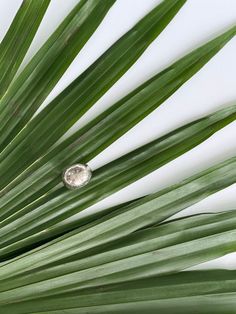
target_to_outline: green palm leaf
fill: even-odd
[[[50,245],[40,249],[34,253],[28,255],[20,261],[16,260],[16,262],[10,263],[13,267],[26,269],[34,267],[40,267],[68,258],[73,255],[82,253],[109,242],[123,237],[146,226],[160,222],[183,209],[226,187],[235,182],[235,157],[230,160],[213,167],[178,184],[146,197],[142,198],[123,207],[119,207],[108,216],[99,220],[90,228],[86,228],[80,232],[80,230],[75,230],[56,240]],[[17,243],[18,235],[16,240],[1,250],[1,255],[8,254],[15,250],[20,249],[25,245],[29,245],[34,240],[41,237],[41,240],[46,232],[46,229],[43,232],[24,239]],[[63,227],[65,222],[62,221],[61,225],[59,224],[53,227]],[[11,273],[14,273],[14,268],[11,268]],[[76,225],[76,221],[72,221],[72,224]],[[14,233],[10,233],[14,240]],[[53,231],[52,226],[49,231]],[[42,258],[46,255],[47,259]],[[14,223],[11,227],[13,229]]]
[[[88,314],[98,313],[102,314],[106,313],[113,314],[131,314],[129,313],[138,314],[142,314],[146,311],[151,314],[156,314],[158,310],[160,313],[179,314],[194,312],[198,314],[207,314],[211,313],[218,314],[235,314],[235,293],[230,293],[228,294],[221,294],[213,296],[205,296],[184,298],[170,300],[157,301],[153,300],[145,302],[131,303],[128,302],[123,304],[107,305],[81,308],[77,307],[66,309],[53,311],[39,312],[29,312],[32,314],[78,314],[78,309],[80,314]]]
[[[14,268],[14,264],[19,267],[19,264],[11,263],[2,269],[1,274],[1,278],[8,282],[2,289],[6,290],[21,284],[17,279],[19,275],[23,276],[23,283],[30,283],[51,278],[87,268],[90,268],[116,260],[122,259],[155,250],[159,250],[163,248],[203,238],[210,235],[220,233],[227,231],[233,230],[236,214],[234,210],[227,213],[212,214],[204,214],[193,216],[171,221],[158,226],[150,227],[131,233],[116,240],[107,237],[110,243],[102,243],[106,245],[101,245],[101,241],[97,240],[97,245],[91,246],[84,250],[80,249],[76,251],[74,247],[67,247],[66,251],[67,255],[62,254],[61,257],[57,254],[57,259],[52,261],[48,260],[43,264],[36,265],[32,262],[33,268],[30,265],[30,273],[28,268],[26,269]],[[96,229],[90,224],[83,228],[77,229],[76,234],[80,234],[81,239],[83,236],[83,231],[92,232]],[[106,221],[110,218],[106,216],[96,222],[96,226],[102,222]],[[69,238],[73,240],[75,244],[82,245],[74,239],[70,234]],[[11,283],[9,287],[9,282],[9,277]]]
[[[1,192],[9,202],[11,197],[6,193],[17,184],[16,190],[21,192],[20,198],[24,200],[23,206],[33,201],[53,188],[61,181],[61,175],[62,169],[75,162],[87,162],[118,138],[157,107],[197,71],[235,34],[236,29],[234,26],[232,29],[189,54],[141,86],[109,109],[104,113],[50,152],[30,168],[20,177]],[[37,137],[30,135],[31,139],[30,142],[24,142],[20,135],[18,145],[13,141],[11,145],[0,155],[0,170],[2,174],[0,185],[3,188],[33,161],[34,155],[37,156],[36,150],[40,148]],[[34,127],[35,132],[41,136],[43,132]],[[27,180],[21,184],[19,183],[27,177]],[[24,192],[27,185],[28,192]],[[13,190],[12,195],[17,195]],[[12,151],[12,145],[16,146]],[[60,189],[56,195],[61,193]],[[24,135],[24,131],[20,134]]]
[[[1,302],[18,301],[25,298],[36,298],[68,291],[72,291],[76,289],[99,285],[105,285],[117,282],[123,282],[153,276],[166,274],[175,272],[215,258],[234,251],[236,247],[236,234],[234,229],[236,218],[236,211],[225,213],[194,216],[167,223],[163,225],[136,232],[118,242],[105,247],[104,250],[99,249],[99,253],[93,253],[86,257],[77,255],[73,255],[69,258],[61,260],[58,264],[47,265],[46,269],[41,268],[35,269],[32,273],[32,267],[24,269],[22,274],[14,270],[14,263],[10,263],[1,269],[1,275],[2,279],[7,278],[1,284],[1,293],[0,298]],[[24,259],[18,261],[17,265],[25,265]],[[93,230],[87,230],[93,233]]]
[[[236,118],[236,106],[232,106],[189,124],[160,138],[110,163],[94,172],[94,175],[89,185],[79,191],[68,191],[65,187],[55,191],[42,198],[37,202],[23,208],[15,214],[7,218],[0,224],[1,228],[0,232],[1,244],[0,254],[3,255],[12,250],[18,248],[23,248],[23,242],[27,246],[55,236],[73,229],[77,224],[77,220],[75,216],[72,223],[70,218],[68,222],[65,220],[77,214],[80,211],[102,199],[142,177],[197,145]],[[228,175],[221,183],[220,188],[223,188],[234,182],[234,173],[232,170]],[[6,204],[5,211],[2,205],[2,214],[6,216],[13,213],[12,209]],[[205,193],[213,193],[212,188],[210,184]],[[191,188],[187,192],[192,200]],[[140,199],[141,204],[146,202],[146,199]],[[165,212],[167,217],[174,213]],[[213,180],[218,180],[214,172]],[[8,201],[7,195],[1,199]],[[13,204],[19,208],[19,204],[16,204],[14,199]],[[233,161],[231,161],[229,167],[233,167]],[[200,189],[197,193],[203,193]],[[19,240],[19,244],[13,243]],[[20,192],[23,188],[19,186]],[[130,219],[137,216],[133,215]],[[192,193],[196,193],[194,189]],[[171,207],[172,211],[175,209]]]
[[[62,183],[62,171],[73,163],[87,163],[158,107],[198,71],[236,35],[236,26],[183,57],[138,87],[66,139],[58,141],[136,61],[145,50],[164,29],[184,5],[187,0],[164,0],[119,39],[39,113],[35,114],[76,56],[97,28],[116,0],[81,0],[17,77],[16,74],[32,41],[49,4],[49,0],[24,0],[0,46],[0,262],[0,311],[7,314],[66,313],[190,313],[235,313],[235,272],[220,271],[200,272],[181,272],[191,267],[236,251],[236,211],[196,215],[164,222],[175,214],[236,182],[236,156],[158,192],[94,213],[85,210],[92,205],[141,178],[195,147],[235,120],[236,116],[236,105],[232,105],[187,124],[95,170],[89,184],[79,190],[68,190]]]
[[[78,53],[99,25],[108,11],[116,0],[81,0],[78,4],[50,37],[37,53],[10,87],[0,102],[0,150],[2,151],[11,141],[15,136],[25,125],[43,102],[64,73]]]
[[[27,149],[27,153],[33,160],[53,143],[122,76],[166,26],[187,0],[165,0],[161,5],[157,7],[145,17],[110,48],[93,64],[63,91],[28,127],[27,131],[23,133],[24,142],[29,140],[32,153]],[[0,118],[1,128],[0,147],[4,148],[23,127],[28,121],[65,71],[75,56],[95,30],[115,0],[82,0],[56,32],[42,48],[13,86],[0,105],[6,107]],[[40,60],[39,69],[36,74],[31,71]],[[12,108],[11,100],[12,96],[20,98],[13,98],[18,108]],[[9,149],[17,146],[22,139],[21,136]],[[22,86],[22,81],[27,78],[26,85]],[[48,51],[48,59],[47,55],[41,60],[47,49]],[[27,87],[27,101],[24,99]],[[51,67],[46,73],[46,65]],[[12,114],[17,109],[18,116]],[[36,146],[37,140],[40,135],[40,141]],[[28,147],[25,142],[22,149]],[[19,83],[21,87],[19,92]]]
[[[101,126],[97,124],[101,118],[96,121],[96,135],[98,132],[97,127],[101,133],[99,138],[104,138],[109,135],[103,134],[109,132],[112,124],[113,133],[118,127],[117,133],[114,136],[118,137],[146,116],[160,105],[201,68],[236,34],[236,27],[234,27],[215,39],[192,52],[146,82],[116,104],[102,116]],[[44,142],[47,143],[47,149],[55,140],[50,140],[57,133],[55,130],[59,129],[60,135],[68,129],[63,127],[70,118],[76,122],[77,118],[76,110],[80,113],[85,111],[83,108],[83,101],[86,107],[89,98],[92,94],[91,88],[96,90],[95,85],[88,84],[89,95],[85,96],[83,91],[87,89],[87,84],[83,76],[82,87],[77,90],[76,82],[76,91],[69,92],[75,100],[77,94],[82,98],[81,101],[77,100],[75,101],[69,100],[67,96],[65,98],[66,102],[72,103],[71,109],[62,101],[54,102],[50,105],[32,122],[31,127],[25,129],[16,140],[12,142],[0,156],[0,170],[2,174],[2,178],[0,188],[3,188],[41,154],[44,152]],[[79,133],[75,135],[67,141],[65,145],[69,142],[74,147],[80,143],[79,136],[85,136],[80,130]],[[66,160],[67,164],[75,160],[80,161],[81,157],[77,153],[76,149],[73,149],[73,160]],[[57,111],[61,119],[57,121]],[[60,145],[59,152],[65,147]],[[42,115],[45,115],[46,120],[42,119]],[[90,138],[93,138],[94,134],[90,134]],[[94,144],[97,145],[97,137]],[[80,151],[82,146],[78,146]],[[111,141],[109,139],[107,146]],[[65,155],[68,156],[67,150]],[[63,155],[59,160],[63,159]],[[69,166],[65,164],[61,166]],[[89,128],[92,128],[90,123]],[[77,143],[73,144],[74,140]]]
[[[14,304],[3,306],[4,313],[11,314],[17,310],[17,314],[35,313],[35,307],[42,313],[64,313],[68,311],[72,313],[140,313],[146,312],[151,313],[161,312],[173,314],[187,313],[195,311],[200,314],[218,313],[223,314],[234,314],[236,303],[236,275],[235,271],[219,270],[212,270],[210,271],[190,271],[168,276],[158,277],[121,284],[115,284],[107,286],[102,286],[69,293],[52,297],[41,298],[40,301],[36,300],[21,302]]]
[[[1,75],[0,80],[0,98],[4,95],[13,79],[21,63],[25,56],[39,26],[50,2],[50,0],[35,1],[31,0],[24,0],[17,13],[7,33],[2,41],[0,45],[0,71]]]

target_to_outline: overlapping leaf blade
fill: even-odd
[[[1,100],[0,105],[0,151],[2,151],[12,140],[18,132],[22,129],[46,98],[81,49],[99,25],[110,8],[114,4],[115,0],[81,0],[78,4],[46,42],[29,63],[10,87],[7,92]]]
[[[0,157],[2,167],[11,165],[1,181],[3,205],[1,214],[0,251],[2,259],[16,255],[16,257],[0,265],[0,309],[5,313],[32,314],[36,312],[45,313],[142,313],[148,309],[149,313],[163,312],[172,313],[186,313],[199,309],[199,301],[202,306],[198,313],[235,313],[235,280],[229,280],[229,272],[213,272],[220,276],[217,289],[211,272],[206,276],[201,272],[189,272],[185,274],[165,276],[234,251],[236,247],[236,232],[234,228],[236,217],[236,210],[227,213],[198,215],[163,223],[165,219],[208,196],[236,182],[235,177],[236,157],[209,169],[178,184],[151,195],[81,218],[78,212],[143,176],[194,147],[236,118],[236,107],[232,106],[182,127],[120,158],[97,170],[90,184],[78,193],[57,186],[62,168],[75,161],[87,162],[158,106],[204,65],[236,33],[236,26],[229,31],[180,60],[138,88],[31,166],[27,167],[45,153],[48,149],[105,91],[109,84],[105,82],[104,89],[96,88],[95,94],[85,92],[82,97],[88,96],[80,108],[63,107],[73,94],[74,83],[34,119],[6,149]],[[0,105],[6,124],[1,128],[7,133],[2,135],[3,148],[8,144],[27,122],[42,100],[34,102],[33,98],[25,105],[32,110],[24,111],[23,107],[8,120],[11,109],[4,108],[4,100]],[[180,0],[166,0],[159,6],[161,23],[150,29],[149,44],[154,38],[154,31],[159,33],[185,2]],[[78,6],[88,20],[99,12],[101,20],[114,1],[82,0]],[[55,237],[54,240],[23,255],[17,255]],[[114,80],[126,70],[125,63],[114,73]],[[87,73],[92,87],[93,79],[88,70],[81,76],[85,82]],[[34,138],[38,135],[39,148],[34,149]],[[148,43],[139,43],[144,51]],[[23,150],[29,145],[33,153],[28,156],[29,149]],[[155,9],[149,16],[155,20]],[[114,126],[113,119],[119,128],[113,132]],[[150,280],[150,275],[159,277]],[[81,21],[82,29],[87,25]],[[56,126],[63,121],[62,128]],[[41,141],[45,134],[49,138]],[[74,148],[81,143],[79,150]]]
[[[4,95],[12,81],[24,58],[40,24],[50,2],[50,0],[35,1],[33,0],[24,0],[17,13],[10,27],[2,41],[0,45],[0,98]]]
[[[41,267],[69,257],[70,256],[84,252],[98,246],[123,237],[143,227],[160,222],[181,210],[193,204],[219,190],[231,185],[235,182],[235,157],[225,162],[209,169],[178,184],[152,195],[145,197],[118,210],[91,228],[80,232],[76,230],[56,240],[49,245],[38,249],[35,253],[29,254],[27,258],[22,257],[22,260],[11,263],[11,273],[14,273],[14,266],[17,269],[29,269],[32,267]],[[13,251],[22,248],[23,244],[28,245],[39,236],[43,237],[48,230],[45,230],[40,233],[12,244],[1,250],[1,255],[8,254]],[[54,226],[56,231],[64,226],[63,223]],[[76,221],[69,221],[72,225],[76,226]],[[49,231],[53,232],[53,226]],[[44,261],[44,256],[48,257]]]
[[[113,314],[131,314],[129,313],[138,314],[143,314],[146,310],[150,314],[156,314],[158,310],[160,313],[177,314],[188,314],[191,312],[201,314],[207,314],[211,313],[218,314],[235,314],[235,293],[231,293],[227,294],[221,294],[213,296],[205,296],[174,299],[170,300],[154,301],[132,303],[128,303],[116,305],[107,305],[102,306],[79,308],[79,314],[87,314],[89,310],[89,314],[102,314],[106,313]],[[65,309],[60,310],[45,312],[31,312],[31,314],[65,314]],[[78,314],[78,308],[71,308],[66,310],[66,314]]]
[[[72,249],[68,257],[60,259],[51,263],[47,261],[46,267],[33,268],[33,273],[31,268],[29,272],[23,268],[23,278],[17,279],[19,273],[14,273],[11,267],[5,267],[7,271],[4,275],[4,267],[1,273],[3,279],[5,276],[6,284],[2,285],[2,290],[6,290],[14,287],[19,286],[23,283],[27,284],[52,278],[88,268],[90,268],[110,262],[123,259],[129,257],[160,249],[178,244],[203,238],[213,234],[221,233],[227,231],[233,230],[236,218],[236,212],[232,211],[227,213],[213,214],[203,214],[172,221],[168,223],[134,232],[113,242],[108,236],[107,240],[111,242],[102,246],[98,239],[98,245],[94,245],[93,250],[87,250],[78,253]],[[97,229],[89,225],[85,228],[76,229],[76,233],[80,233],[84,230],[91,232]],[[110,216],[102,218],[102,221],[108,220]],[[101,220],[95,223],[98,225]],[[8,281],[10,277],[10,285]],[[68,248],[67,255],[69,250]]]
[[[63,261],[58,265],[49,268],[27,273],[27,270],[23,276],[14,277],[11,268],[11,262],[8,266],[7,272],[2,271],[3,276],[7,278],[5,281],[1,282],[1,293],[0,298],[1,302],[17,301],[63,293],[76,289],[110,284],[143,278],[155,275],[162,275],[178,271],[197,264],[201,262],[210,260],[236,250],[236,234],[234,229],[236,217],[236,211],[226,213],[204,215],[189,217],[138,232],[121,240],[123,241],[107,248],[101,253],[83,258],[76,257],[75,262]]]
[[[4,313],[8,314],[12,314],[12,311],[17,310],[18,314],[25,313],[23,314],[32,313],[37,306],[37,311],[43,312],[56,311],[51,313],[61,313],[61,311],[70,309],[76,313],[103,313],[107,312],[112,313],[157,313],[157,311],[163,311],[172,314],[188,313],[196,310],[200,314],[218,313],[222,314],[231,313],[233,314],[236,306],[236,275],[235,271],[219,270],[213,270],[209,271],[190,271],[172,275],[147,279],[121,284],[116,284],[77,291],[73,293],[68,293],[54,297],[40,299],[40,301],[29,301],[3,306]]]
[[[107,146],[158,106],[208,61],[235,33],[236,28],[234,26],[231,30],[213,40],[209,43],[199,48],[175,63],[171,66],[138,88],[84,128],[64,142],[36,163],[12,184],[2,191],[2,195],[5,194],[8,202],[12,203],[12,197],[7,193],[13,186],[18,185],[12,194],[19,210],[18,195],[20,199],[21,206],[25,206],[47,192],[61,182],[61,177],[62,169],[75,162],[87,162]],[[21,167],[21,164],[15,156],[10,155],[1,161],[1,170],[3,174],[1,178],[1,186],[6,185],[15,174],[17,167]],[[23,161],[28,158],[18,153]],[[21,185],[20,182],[25,178],[27,178]],[[57,190],[56,194],[60,194],[61,190]]]
[[[182,6],[186,0],[165,0],[129,31],[109,49],[93,64],[73,82],[44,110],[39,115],[20,136],[16,142],[7,149],[7,154],[18,145],[20,145],[20,151],[25,153],[24,156],[25,162],[29,159],[34,161],[39,155],[44,153],[59,137],[67,131],[69,127],[105,93],[126,71],[138,58],[148,46],[159,34],[165,27]],[[88,0],[82,7],[81,18],[86,20],[82,25],[76,25],[84,42],[87,34],[91,35],[90,29],[94,30],[98,26],[99,14],[103,17],[107,11],[115,1],[113,0]],[[10,134],[16,135],[37,108],[37,104],[24,102],[21,109],[18,104],[18,109],[21,113],[21,116],[13,117],[2,130],[8,144],[13,135]],[[69,60],[68,56],[64,50],[62,55],[58,56],[62,61],[65,57]],[[2,117],[10,114],[8,109]],[[88,22],[84,17],[84,13],[88,15]],[[53,73],[47,78],[47,84],[51,76]],[[23,139],[24,145],[19,144]],[[38,85],[37,91],[41,90]],[[30,149],[27,148],[30,142]]]
[[[4,220],[1,224],[0,234],[4,235],[0,239],[1,247],[1,255],[5,252],[9,252],[14,248],[23,248],[23,243],[30,244],[61,234],[74,228],[78,222],[75,215],[80,211],[140,178],[200,143],[222,127],[235,119],[236,115],[236,106],[231,106],[207,117],[200,119],[166,135],[122,157],[95,171],[92,179],[89,185],[79,191],[69,191],[65,188],[55,191],[41,199],[37,202],[24,208],[20,211]],[[221,183],[221,189],[234,179],[231,172],[228,178]],[[73,215],[73,223],[70,222]],[[142,198],[141,202],[146,202]],[[15,243],[15,241],[19,241],[19,244]]]

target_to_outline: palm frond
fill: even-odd
[[[235,299],[236,279],[234,271],[185,271],[191,267],[236,251],[236,211],[202,214],[173,219],[173,215],[236,182],[236,157],[231,158],[160,191],[93,213],[86,209],[194,148],[228,125],[236,119],[236,105],[231,105],[186,124],[122,156],[95,170],[91,181],[79,190],[69,190],[62,184],[62,173],[65,168],[77,162],[86,164],[157,108],[215,56],[236,35],[236,26],[183,57],[135,89],[67,138],[57,142],[112,86],[130,68],[185,4],[186,0],[164,0],[144,17],[118,40],[42,110],[38,110],[71,63],[95,31],[116,0],[81,0],[17,77],[16,75],[50,2],[49,0],[24,0],[0,46],[0,262],[0,311],[5,314],[114,313],[190,313],[235,313]]]

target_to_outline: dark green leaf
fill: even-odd
[[[125,106],[122,108],[115,105],[90,123],[84,128],[59,146],[41,160],[28,169],[23,175],[16,180],[0,193],[1,199],[1,206],[0,219],[10,218],[0,224],[1,227],[12,220],[14,221],[16,217],[8,217],[14,213],[24,207],[38,197],[46,193],[53,186],[57,185],[61,180],[61,169],[64,169],[67,165],[78,161],[83,162],[90,160],[100,152],[104,148],[118,137],[135,121],[136,115],[131,111],[126,118],[120,120],[116,118],[118,117],[130,107]],[[159,150],[159,154],[160,166],[200,143],[236,118],[236,105],[221,110],[211,115],[198,120],[193,123],[168,134],[160,139]],[[143,106],[135,111],[143,113]],[[155,150],[155,146],[152,142],[150,146],[154,145]]]
[[[42,158],[26,171],[4,190],[1,192],[2,198],[2,213],[10,214],[34,201],[39,197],[47,193],[59,183],[61,182],[61,173],[64,168],[75,162],[82,162],[86,163],[103,149],[107,146],[158,106],[212,57],[226,41],[234,35],[236,27],[231,30],[191,53],[150,80],[120,101],[96,119],[61,144]],[[9,155],[3,158],[4,154],[2,156],[0,169],[2,173],[1,182],[2,186],[6,185],[17,173],[17,169],[28,158],[19,152],[20,162],[16,157],[15,153],[11,154],[8,150]],[[200,132],[195,139],[185,144],[181,143],[171,150],[171,156],[164,154],[165,159],[160,162],[161,165],[178,156],[196,145],[209,136],[207,128],[205,134]],[[63,196],[64,190],[60,189],[51,195],[47,196],[47,201],[55,195],[60,195],[61,191]],[[231,119],[235,118],[234,112]]]
[[[38,202],[27,207],[16,213],[8,224],[3,222],[0,230],[1,248],[0,253],[2,257],[24,247],[69,231],[76,227],[80,218],[76,214],[90,205],[142,177],[177,155],[178,148],[182,154],[186,149],[195,145],[195,139],[198,144],[206,129],[210,131],[209,120],[217,127],[219,120],[211,119],[202,119],[196,123],[190,124],[162,138],[148,144],[112,162],[96,171],[89,185],[79,191],[71,191],[62,188],[59,195],[50,201],[39,206]],[[211,194],[234,183],[236,179],[236,157],[195,176],[191,177],[187,180],[155,194],[143,198],[129,205],[121,210],[121,214],[106,222],[105,226],[111,225],[107,234],[102,223],[98,228],[98,233],[94,232],[90,233],[87,238],[97,235],[96,241],[100,231],[103,242],[110,238],[123,236],[138,229],[153,223],[160,222],[186,207],[191,205]],[[202,127],[199,133],[199,128],[202,122]],[[222,116],[217,113],[215,117]]]
[[[20,240],[39,232],[39,239],[43,240],[47,237],[53,236],[59,232],[54,233],[52,226],[58,223],[63,223],[63,229],[59,228],[60,234],[74,227],[69,223],[61,222],[65,219],[74,215],[88,206],[133,182],[200,143],[222,127],[236,118],[236,106],[232,106],[219,111],[207,117],[198,120],[172,132],[117,160],[95,171],[94,175],[90,184],[79,191],[68,191],[65,187],[58,191],[52,192],[49,196],[52,200],[46,203],[43,197],[37,202],[24,208],[15,214],[7,218],[0,224],[1,228],[0,232],[1,238],[0,243],[5,246],[10,245],[16,240]],[[8,204],[10,196],[6,194],[1,200],[3,205],[5,199]],[[40,236],[43,229],[50,227],[52,228],[47,232],[43,231],[43,236]],[[9,215],[9,207],[5,206],[5,215]],[[28,187],[30,181],[25,180],[24,184]],[[45,217],[46,219],[41,221],[38,217]],[[4,207],[2,206],[2,215],[4,215]],[[77,218],[73,223],[76,227]],[[20,184],[17,188],[22,191]],[[139,201],[146,202],[146,198]],[[53,198],[55,192],[57,197]],[[36,172],[38,176],[40,179],[40,175]],[[47,201],[48,195],[45,196]]]
[[[18,260],[14,270],[14,262],[2,267],[1,272],[1,278],[6,278],[5,281],[1,281],[1,291],[0,299],[2,302],[11,301],[18,301],[25,298],[36,298],[53,294],[63,293],[85,287],[110,284],[148,277],[155,275],[161,275],[178,271],[205,261],[207,261],[234,251],[236,247],[236,234],[234,229],[236,220],[236,210],[226,213],[203,215],[189,217],[137,232],[123,239],[118,245],[113,243],[101,253],[82,258],[79,256],[73,256],[73,249],[71,252],[71,259],[61,260],[58,264],[51,266],[48,263],[46,269],[37,269],[34,263],[27,267],[26,266],[31,258],[30,256]],[[93,227],[86,232],[94,233]],[[20,267],[24,272],[19,276]],[[71,250],[67,246],[67,253]]]
[[[236,272],[224,270],[213,270],[209,271],[199,271],[185,272],[169,276],[150,278],[143,280],[93,288],[71,293],[67,293],[54,297],[50,297],[3,306],[4,314],[12,314],[15,310],[19,314],[23,314],[31,313],[36,310],[45,313],[64,313],[65,310],[71,309],[72,313],[122,313],[141,313],[162,313],[177,314],[190,313],[207,314],[211,313],[230,314],[234,314],[236,305]]]
[[[161,32],[184,4],[186,0],[165,0],[138,23],[112,46],[93,64],[82,74],[40,113],[27,126],[9,145],[0,156],[0,170],[1,174],[0,185],[0,189],[2,188],[17,176],[39,157],[45,154],[48,148],[60,138],[92,105],[122,76]],[[136,93],[136,101],[133,94],[129,97],[132,104],[127,105],[127,98],[118,103],[110,112],[117,109],[115,113],[103,120],[100,124],[106,124],[106,128],[111,128],[111,123],[117,120],[117,124],[124,117],[115,136],[113,134],[116,126],[112,126],[113,133],[108,139],[104,138],[103,146],[108,145],[113,140],[125,132],[157,106],[154,102],[155,94],[145,108],[140,108],[134,116],[134,111],[140,106],[141,100],[137,101],[141,94],[142,86]],[[77,133],[65,144],[76,142],[81,132]],[[2,137],[7,137],[9,141],[8,133],[6,129],[2,129]],[[98,10],[105,2],[107,7],[109,2],[103,0],[95,3],[100,3]],[[143,96],[143,101],[147,98],[150,91],[146,88],[146,95]],[[26,104],[24,101],[23,107],[25,111]],[[15,118],[9,123],[15,123]]]
[[[24,0],[17,13],[10,27],[0,45],[0,98],[4,95],[13,79],[22,61],[25,56],[39,26],[50,2],[50,0],[43,0],[39,1],[29,0]]]
[[[99,25],[110,8],[113,4],[115,0],[81,0],[63,22],[51,36],[37,53],[10,87],[0,102],[0,152],[4,149],[29,120],[48,95],[69,66],[75,57]]]

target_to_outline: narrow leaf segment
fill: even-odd
[[[39,1],[29,0],[24,0],[17,13],[14,19],[0,45],[0,100],[7,90],[24,58],[28,50],[42,20],[49,4],[51,0],[43,0]]]

